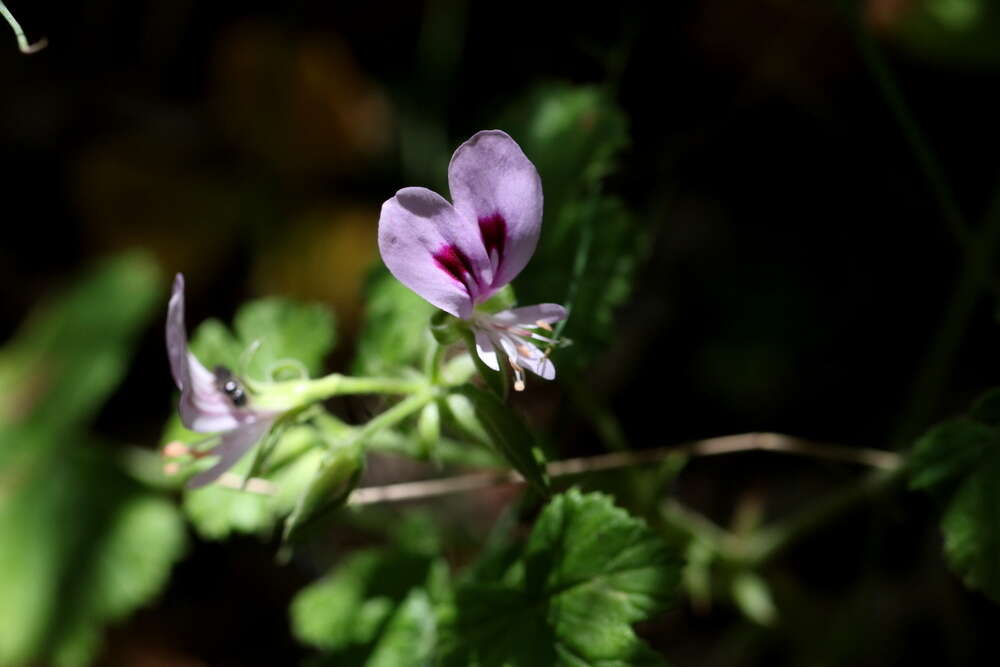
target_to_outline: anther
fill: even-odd
[[[545,330],[550,332],[554,331],[551,325],[543,320],[539,320],[535,323],[537,327]]]
[[[185,456],[190,453],[189,447],[184,443],[180,441],[171,441],[164,446],[163,455],[168,458],[176,458]]]

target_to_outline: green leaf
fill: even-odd
[[[1000,602],[1000,531],[996,530],[1000,522],[1000,454],[995,452],[964,481],[949,505],[942,519],[941,526],[945,541],[944,551],[952,568],[969,588],[981,591],[996,602]]]
[[[384,266],[378,265],[372,272],[365,290],[366,296],[364,322],[359,338],[354,370],[358,375],[375,375],[398,374],[401,368],[410,365],[419,365],[434,342],[428,328],[431,315],[435,313],[435,308],[395,279]]]
[[[954,419],[934,426],[916,442],[909,458],[910,486],[914,489],[936,490],[944,484],[961,478],[974,468],[983,458],[989,448],[1000,448],[1000,435],[994,427],[969,419]]]
[[[300,495],[292,512],[286,521],[284,535],[285,540],[290,539],[305,526],[343,505],[359,482],[363,468],[363,452],[358,444],[349,444],[337,448],[324,456],[320,466],[307,486]]]
[[[259,346],[251,357],[247,373],[250,378],[279,379],[295,379],[283,376],[281,362],[291,359],[300,362],[312,377],[321,374],[324,358],[335,345],[335,331],[333,313],[321,304],[301,303],[279,298],[269,298],[251,302],[241,307],[234,319],[234,328],[238,338],[247,346],[259,340]]]
[[[206,539],[222,540],[234,533],[268,535],[277,522],[293,511],[301,496],[312,482],[321,466],[325,450],[322,440],[312,428],[302,425],[285,430],[260,477],[274,488],[271,494],[254,493],[213,484],[198,489],[185,491],[183,503],[184,510],[200,536]],[[252,463],[252,457],[244,457],[232,470],[235,475],[245,474]]]
[[[165,587],[172,564],[184,553],[186,539],[184,526],[174,504],[146,493],[123,503],[116,513],[91,562],[92,568],[87,579],[82,583],[77,605],[65,625],[65,639],[53,648],[53,664],[62,666],[87,665],[96,652],[101,640],[100,623],[109,623],[123,618],[155,596]]]
[[[533,487],[544,495],[549,494],[549,482],[545,472],[544,457],[531,432],[517,416],[494,395],[470,385],[465,385],[454,390],[454,395],[466,400],[472,409],[463,416],[473,436],[484,435],[492,445]],[[462,404],[461,400],[457,402],[453,400],[447,402],[449,409]]]
[[[353,553],[324,578],[300,591],[293,600],[290,610],[293,634],[302,642],[326,652],[342,651],[374,642],[398,605],[414,587],[421,584],[427,579],[432,560],[425,555],[378,549],[371,549]]]
[[[995,46],[1000,36],[1000,9],[991,0],[919,0],[908,4],[893,27],[896,42],[912,55],[932,62],[975,67],[995,67],[1000,64],[1000,57]]]
[[[42,447],[17,461],[8,460],[0,473],[22,482],[0,498],[0,664],[15,665],[33,662],[71,667],[90,663],[99,646],[103,627],[128,615],[158,593],[165,583],[172,564],[182,555],[185,541],[184,525],[174,505],[143,490],[108,463],[107,454],[89,450],[54,455]],[[19,446],[43,445],[52,435],[41,429],[18,435]]]
[[[124,376],[133,340],[149,320],[154,305],[163,297],[158,270],[149,257],[136,253],[104,261],[83,276],[79,282],[33,312],[13,339],[0,352],[0,383],[5,389],[0,396],[0,426],[31,421],[45,422],[53,429],[82,425],[92,416]],[[71,447],[72,442],[55,439],[51,443]]]
[[[422,588],[414,588],[399,606],[376,645],[370,658],[366,663],[366,667],[396,667],[400,665],[410,665],[414,667],[431,666],[436,642],[436,620],[431,601],[427,593]]]
[[[996,427],[1000,427],[1000,388],[995,388],[987,392],[976,400],[969,412],[968,417],[985,425]]]
[[[124,375],[133,341],[162,295],[155,265],[144,255],[130,254],[101,263],[61,296],[38,309],[0,354],[0,385],[14,389],[0,397],[0,542],[0,665],[44,664],[71,667],[88,664],[97,654],[104,626],[126,616],[156,595],[165,583],[171,567],[184,550],[185,528],[173,504],[145,490],[118,469],[112,452],[97,446],[83,429]]]
[[[950,567],[968,587],[982,592],[995,601],[1000,602],[1000,514],[1000,429],[996,425],[998,392],[994,390],[976,402],[968,418],[953,419],[935,426],[916,443],[908,461],[911,487],[932,492],[944,506],[941,527],[944,538],[944,552]]]
[[[322,362],[336,343],[334,315],[323,305],[278,298],[268,298],[248,302],[239,309],[235,317],[232,331],[217,319],[204,320],[191,335],[190,347],[201,363],[210,369],[216,365],[222,365],[245,375],[248,380],[266,381],[298,378],[304,370],[309,376],[315,376],[322,372]]]
[[[541,514],[521,557],[499,581],[468,583],[459,589],[457,617],[450,636],[447,664],[487,667],[519,667],[561,665],[610,667],[614,666],[662,664],[663,660],[635,635],[630,626],[667,607],[674,598],[680,578],[682,560],[640,520],[615,507],[608,496],[570,491],[553,499]]]

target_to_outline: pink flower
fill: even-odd
[[[524,390],[525,368],[545,379],[555,378],[555,367],[537,343],[553,344],[550,325],[567,317],[565,308],[557,304],[540,304],[489,314],[474,309],[512,281],[528,263],[536,248],[542,221],[543,198],[540,178],[535,168],[512,138],[500,130],[479,132],[455,150],[448,171],[452,203],[424,187],[403,188],[383,204],[379,224],[379,251],[390,272],[409,288],[440,309],[468,322],[474,330],[478,357],[493,370],[500,370],[500,358],[505,358],[515,373],[515,389]]]
[[[195,488],[211,483],[232,466],[269,431],[279,412],[255,409],[240,380],[224,367],[217,367],[214,372],[207,370],[188,349],[184,315],[184,280],[182,274],[177,274],[169,303],[166,327],[167,351],[174,380],[181,393],[178,409],[183,426],[198,433],[220,433],[220,443],[211,451],[220,457],[215,465],[193,477],[188,483],[188,487]]]

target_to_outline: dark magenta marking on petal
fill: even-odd
[[[474,276],[471,264],[468,259],[457,246],[448,244],[441,247],[433,256],[436,263],[439,267],[455,279],[464,285],[468,286],[467,277],[474,280]]]
[[[507,233],[505,220],[500,213],[497,212],[478,220],[482,238],[487,255],[491,257],[495,249],[498,260],[502,261],[504,254],[505,242]]]

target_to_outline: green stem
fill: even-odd
[[[870,31],[863,26],[859,13],[860,5],[856,2],[849,2],[850,18],[862,57],[886,104],[890,110],[926,180],[943,217],[954,237],[963,248],[969,241],[969,229],[941,167],[905,99],[898,83]]]
[[[425,373],[428,377],[432,385],[436,386],[442,384],[442,363],[445,351],[445,346],[435,342],[426,362]]]
[[[712,551],[728,561],[736,560],[742,551],[739,538],[703,515],[689,508],[675,499],[669,498],[660,505],[657,517],[666,527],[700,541],[710,547]]]
[[[750,535],[742,546],[741,560],[748,566],[760,567],[790,546],[865,502],[878,495],[903,477],[905,469],[902,465],[894,470],[881,470],[871,473],[859,482],[818,501],[791,517],[771,524]]]
[[[898,432],[897,442],[908,443],[934,416],[934,411],[946,386],[952,366],[984,288],[989,287],[989,271],[1000,235],[1000,188],[998,188],[983,224],[973,240],[966,246],[966,255],[946,312],[926,356]]]
[[[426,391],[408,397],[389,409],[376,416],[355,432],[353,440],[356,443],[363,443],[366,439],[382,429],[394,426],[419,411],[436,397],[432,391]]]
[[[422,380],[376,377],[355,377],[335,373],[312,380],[296,380],[267,384],[260,397],[260,406],[269,407],[271,403],[302,405],[327,399],[334,396],[357,394],[416,394],[427,390],[427,383]]]

